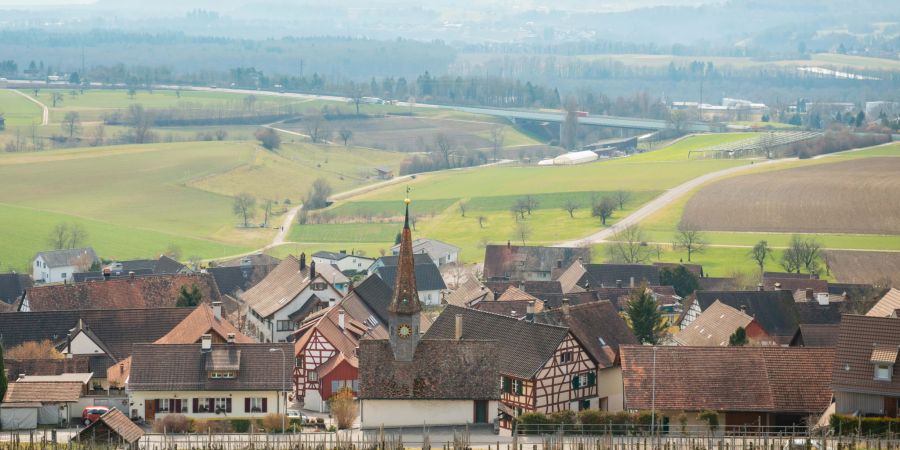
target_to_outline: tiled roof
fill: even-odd
[[[459,252],[460,248],[456,246],[435,239],[425,238],[417,238],[412,241],[412,247],[413,253],[417,254],[426,253],[430,255],[433,254],[445,254]],[[398,243],[391,248],[391,252],[398,252],[400,247]]]
[[[828,281],[820,279],[794,278],[769,277],[764,279],[764,288],[767,290],[773,290],[778,289],[792,291],[811,289],[815,293],[824,292],[828,292]]]
[[[754,318],[759,325],[779,344],[788,344],[796,332],[800,319],[797,307],[792,295],[789,291],[696,291],[691,300],[687,300],[683,310],[687,312],[693,302],[698,302],[701,310],[705,310],[717,300],[733,308],[744,311],[748,315]]]
[[[813,279],[818,278],[816,275],[800,273],[784,272],[767,272],[769,271],[763,273],[763,279],[772,278],[777,278],[782,279],[786,278],[805,279]]]
[[[195,285],[200,291],[204,302],[220,301],[220,294],[212,277],[208,274],[171,274],[136,277],[133,279],[123,278],[72,284],[37,286],[28,291],[26,295],[27,310],[33,311],[99,309],[146,308],[161,308],[175,306],[182,287],[190,289]]]
[[[806,347],[836,347],[838,339],[840,324],[800,324],[798,334],[802,345]]]
[[[611,301],[618,310],[623,311],[626,307],[635,288],[625,287],[622,288],[610,287],[592,288],[589,292],[593,292],[598,299]],[[647,286],[647,288],[660,306],[672,303],[676,296],[673,286]]]
[[[555,296],[562,296],[563,292],[560,281],[488,281],[483,284],[494,293],[495,298],[501,296],[509,287],[514,287],[531,295],[542,300],[546,300]]]
[[[481,283],[475,278],[470,277],[456,288],[450,292],[444,297],[444,301],[448,304],[464,307],[466,307],[476,302],[485,301],[492,301],[494,298],[494,293]]]
[[[873,350],[877,348],[888,348],[897,349],[900,345],[900,319],[888,317],[845,315],[841,323],[832,374],[834,390],[876,394],[895,395],[900,389],[900,373],[896,364],[890,381],[874,380],[874,366],[871,360]]]
[[[234,295],[239,292],[247,291],[267,276],[276,266],[274,265],[256,265],[243,267],[239,266],[219,267],[212,267],[207,269],[208,273],[213,276],[219,291],[224,294]]]
[[[543,302],[539,300],[509,300],[505,301],[486,301],[478,302],[470,307],[482,311],[518,318],[522,318],[526,317],[529,304],[533,305],[535,314],[543,311]]]
[[[562,247],[524,246],[508,245],[488,245],[485,250],[484,267],[484,277],[489,280],[510,279],[519,279],[518,273],[525,272],[545,272],[549,274],[552,270],[568,266],[579,258],[588,263],[591,257],[590,248]]]
[[[132,444],[137,442],[143,437],[144,433],[143,429],[132,421],[123,413],[116,409],[112,408],[98,419],[86,427],[79,431],[76,437],[77,440],[88,442],[99,440],[102,435],[97,430],[104,426],[118,437],[107,437],[107,441],[117,442],[120,439],[126,443]]]
[[[416,285],[420,291],[425,291],[442,290],[446,289],[446,285],[438,267],[434,264],[417,264],[414,266]],[[375,273],[383,279],[388,286],[394,286],[397,270],[397,266],[385,266],[376,269]]]
[[[278,265],[281,261],[280,259],[264,253],[260,253],[258,254],[250,255],[217,262],[215,267],[239,267],[243,265],[249,265],[253,266],[264,265]]]
[[[53,251],[39,252],[34,258],[42,257],[49,268],[69,266],[73,264],[76,259],[85,255],[93,262],[99,262],[99,259],[91,246],[86,248],[57,250]]]
[[[893,364],[897,362],[898,346],[885,346],[877,345],[874,346],[869,360],[874,363]]]
[[[585,291],[582,287],[577,284],[587,272],[580,261],[576,260],[564,270],[558,274],[555,280],[559,282],[561,287],[562,292],[566,294],[576,292]]]
[[[376,262],[380,262],[383,267],[395,267],[398,265],[399,255],[387,255],[381,257],[376,260]],[[436,264],[430,256],[431,255],[419,253],[413,255],[414,264],[418,266],[419,265],[434,265]]]
[[[345,284],[350,282],[350,279],[345,275],[333,264],[316,265],[316,272],[331,284]]]
[[[261,281],[241,295],[242,299],[262,317],[267,317],[276,312],[291,302],[309,284],[309,266],[300,272],[299,261],[292,256],[288,256]]]
[[[680,345],[689,346],[727,346],[731,335],[740,327],[746,328],[754,319],[743,312],[717,301],[705,310],[688,326],[673,335],[673,340]]]
[[[466,340],[496,340],[498,350],[494,355],[499,362],[499,372],[524,379],[532,378],[552,356],[569,332],[568,328],[525,321],[506,316],[471,309],[448,305],[435,321],[425,335],[425,339],[453,339],[455,334],[455,318],[458,314],[463,316],[462,338]]]
[[[427,338],[419,341],[412,362],[396,362],[389,340],[364,339],[360,342],[359,361],[360,399],[402,399],[415,400],[448,399],[497,400],[500,396],[498,356],[500,350],[496,342],[487,340],[439,340]]]
[[[539,301],[539,299],[514,286],[510,286],[495,300],[500,301]]]
[[[633,332],[618,313],[614,305],[607,301],[597,301],[574,306],[570,306],[567,314],[563,309],[550,310],[535,315],[535,322],[568,327],[573,335],[597,362],[599,368],[607,368],[615,365],[620,346],[639,343]]]
[[[815,301],[807,301],[803,302],[795,302],[795,307],[797,311],[799,324],[839,324],[841,320],[842,314],[844,307],[843,302],[839,302],[829,301],[828,304],[822,305]]]
[[[315,369],[320,379],[324,377],[343,363],[346,362],[352,367],[358,369],[359,367],[359,363],[358,358],[354,355],[347,356],[343,353],[337,353],[330,358]]]
[[[345,308],[345,304],[349,302],[348,296],[336,305],[308,320],[301,325],[302,334],[294,344],[294,352],[297,356],[304,348],[309,339],[316,330],[342,354],[348,357],[356,358],[356,349],[362,336],[368,332],[369,328],[365,323],[366,317],[354,317],[351,312],[355,313],[360,312],[360,308]],[[344,311],[344,329],[340,327],[339,319],[340,311]]]
[[[900,289],[895,288],[891,288],[887,293],[883,295],[881,299],[866,313],[867,316],[882,317],[891,317],[897,309],[900,309]]]
[[[10,402],[33,402],[52,403],[77,402],[81,396],[82,388],[82,383],[78,381],[72,382],[17,382],[9,383],[7,391],[3,399],[3,403]]]
[[[33,284],[30,276],[26,274],[8,273],[0,273],[0,303],[13,304],[24,294],[25,290],[30,289]]]
[[[671,346],[655,347],[641,346],[622,346],[621,355],[626,409],[649,410],[653,402],[653,381],[655,372],[655,408],[659,410],[691,411],[706,410],[739,412],[744,411],[820,414],[831,404],[830,374],[821,368],[830,366],[834,356],[833,350],[825,348],[771,347],[689,347]]]
[[[232,324],[223,318],[216,317],[214,310],[208,304],[204,303],[195,308],[192,312],[168,332],[153,343],[162,344],[177,344],[198,343],[204,334],[213,334],[223,340],[227,339],[228,334],[235,333],[235,343],[253,343],[253,339],[243,334]]]
[[[251,344],[212,344],[213,352],[202,353],[200,344],[135,344],[132,356],[132,370],[128,388],[133,391],[211,390],[232,391],[265,390],[281,390],[284,382],[291,386],[291,375],[293,368],[292,348],[290,343],[255,343]],[[210,379],[207,375],[207,362],[216,351],[232,347],[239,352],[239,368],[235,379]],[[282,373],[282,355],[278,352],[270,352],[269,348],[281,348],[285,353],[287,364]]]
[[[601,287],[616,287],[620,285],[623,287],[632,287],[632,279],[635,287],[645,282],[649,285],[659,285],[659,268],[651,265],[631,264],[585,264],[586,274],[578,284],[588,290]],[[589,287],[584,284],[589,282]]]
[[[82,356],[76,356],[72,358],[50,359],[36,359],[24,360],[4,359],[4,365],[10,379],[14,379],[19,375],[59,375],[65,373],[82,373],[89,372],[89,358]]]

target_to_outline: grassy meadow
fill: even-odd
[[[29,126],[33,124],[40,125],[42,120],[42,109],[38,105],[13,91],[6,89],[0,89],[0,114],[4,115],[7,132],[15,128]]]

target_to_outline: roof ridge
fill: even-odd
[[[503,314],[480,310],[478,309],[461,307],[456,305],[446,305],[445,312],[447,309],[454,308],[461,309],[467,311],[473,311],[477,313],[495,316],[504,320],[518,323],[523,321],[519,319]],[[569,330],[569,327],[564,326],[560,326],[542,323],[532,322],[524,322],[525,323],[529,323],[533,325],[542,326],[561,329]]]

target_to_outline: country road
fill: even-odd
[[[299,211],[302,207],[302,204],[289,210],[284,216],[280,230],[273,239],[271,243],[264,247],[263,250],[283,244],[285,242],[285,238],[289,232],[292,225]]]
[[[34,98],[16,89],[10,89],[14,92],[24,97],[42,108],[42,121],[41,125],[45,126],[49,124],[49,109],[46,105]]]

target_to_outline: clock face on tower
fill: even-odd
[[[412,329],[409,325],[405,324],[403,324],[398,327],[397,331],[397,335],[402,338],[408,338],[412,333]]]

